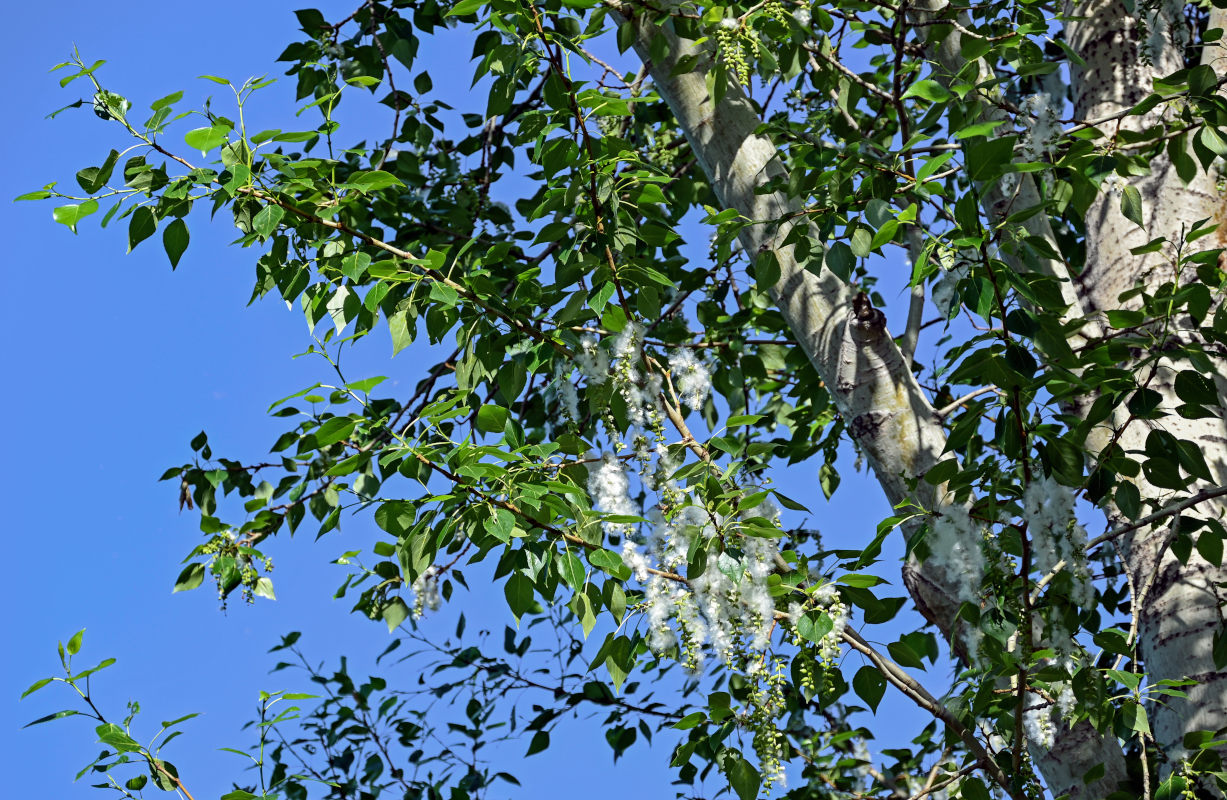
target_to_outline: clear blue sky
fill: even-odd
[[[95,216],[74,236],[52,221],[50,203],[10,204],[9,199],[54,180],[71,187],[76,169],[98,163],[112,145],[123,146],[117,130],[83,109],[46,121],[45,114],[82,96],[84,83],[62,90],[47,69],[77,46],[87,61],[104,57],[103,81],[142,108],[171,91],[185,89],[184,109],[211,95],[225,103],[225,89],[195,78],[205,72],[236,79],[280,71],[273,60],[295,35],[294,3],[218,1],[204,4],[117,2],[20,3],[6,12],[3,53],[9,108],[2,134],[8,159],[0,179],[0,207],[8,240],[3,259],[3,299],[14,340],[4,351],[6,442],[3,477],[9,549],[3,584],[7,657],[0,668],[0,739],[9,758],[5,797],[85,798],[97,792],[71,778],[99,749],[86,722],[72,720],[21,731],[21,724],[72,703],[53,686],[18,704],[15,698],[29,683],[58,669],[54,643],[86,627],[84,660],[119,659],[95,684],[95,694],[117,717],[128,698],[141,701],[146,726],[193,711],[205,712],[167,752],[200,800],[217,796],[242,777],[240,758],[216,750],[250,743],[240,726],[251,718],[258,690],[305,689],[287,673],[267,674],[275,659],[265,653],[288,630],[304,630],[303,644],[319,660],[347,652],[358,674],[388,643],[386,629],[349,615],[349,602],[330,600],[344,573],[328,562],[345,550],[370,547],[370,517],[353,520],[342,534],[315,543],[307,536],[275,545],[277,602],[235,603],[222,615],[209,588],[175,596],[170,591],[181,558],[198,540],[195,513],[179,514],[174,487],[156,480],[164,468],[188,460],[190,438],[207,428],[215,452],[259,459],[283,427],[264,413],[271,401],[330,376],[321,360],[289,358],[309,344],[301,313],[273,300],[249,307],[254,253],[226,247],[235,235],[227,223],[196,220],[188,253],[173,274],[155,238],[128,255],[122,225],[100,232]],[[543,755],[520,762],[521,746],[508,751],[526,797],[571,795],[586,775],[585,793],[597,797],[670,797],[667,737],[652,751],[638,746],[614,769],[601,733],[590,723]],[[835,503],[818,509],[812,521],[836,542],[866,541],[886,509],[879,491],[848,471]],[[413,386],[419,367],[410,350],[391,362],[388,344],[378,336],[349,363],[353,376],[388,374],[388,388]],[[294,127],[291,80],[260,96],[253,127]],[[438,48],[423,54],[439,88],[453,80],[457,98],[466,98],[471,67],[443,59]],[[782,487],[796,497],[816,499],[816,466],[801,465]],[[357,2],[315,4],[330,18],[345,17]],[[499,607],[482,624],[499,629],[511,618]],[[888,697],[887,716],[904,710]],[[450,613],[437,622],[450,631]]]

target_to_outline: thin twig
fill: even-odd
[[[905,332],[900,343],[900,350],[906,364],[911,363],[915,353],[922,324],[925,305],[925,289],[923,281],[916,281],[910,291],[909,310]],[[912,265],[917,263],[923,250],[923,240],[918,225],[907,225],[907,248]]]
[[[885,679],[921,708],[943,722],[963,741],[984,771],[1014,800],[1024,800],[1024,796],[1015,788],[1010,779],[983,746],[972,731],[962,724],[949,709],[895,663],[879,653],[853,629],[845,629],[841,637],[849,646],[868,657]]]
[[[1227,485],[1204,489],[1191,496],[1139,519],[1134,522],[1121,526],[1094,538],[1087,545],[1087,550],[1097,547],[1122,535],[1144,527],[1156,521],[1175,515],[1204,501],[1227,495]]]
[[[944,418],[975,397],[991,392],[999,391],[996,386],[986,386],[972,391],[955,400],[935,413],[939,418]]]

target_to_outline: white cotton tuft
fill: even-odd
[[[585,334],[580,341],[580,349],[575,355],[575,361],[589,384],[594,385],[603,384],[608,378],[610,374],[610,366],[609,357],[601,347],[599,339],[594,334]]]
[[[1018,118],[1024,128],[1021,144],[1021,149],[1024,160],[1033,162],[1045,160],[1053,154],[1062,132],[1060,124],[1060,105],[1048,92],[1041,92],[1029,96],[1022,102],[1022,112]]]
[[[699,410],[711,392],[711,373],[703,362],[692,350],[685,348],[677,348],[670,352],[670,362],[673,380],[682,402],[695,411]]]
[[[571,379],[571,370],[559,364],[555,370],[555,384],[559,399],[564,413],[570,422],[579,422],[579,400],[577,390]]]
[[[1095,595],[1085,558],[1086,532],[1076,520],[1074,495],[1071,489],[1062,485],[1050,476],[1032,479],[1025,489],[1023,499],[1023,518],[1031,540],[1032,562],[1041,578],[1055,571],[1059,566],[1074,578],[1074,593],[1071,599],[1081,607],[1086,608],[1094,603]]]
[[[601,461],[595,468],[590,468],[588,484],[588,491],[595,507],[607,514],[637,516],[639,511],[629,494],[630,486],[624,465],[611,454],[600,455]],[[606,532],[612,535],[627,535],[631,530],[630,524],[605,522],[604,527]]]
[[[413,616],[419,619],[423,614],[425,610],[435,611],[441,607],[442,601],[438,586],[438,568],[432,565],[428,568],[415,579],[411,586],[414,596]]]
[[[613,345],[613,351],[615,359],[637,362],[639,355],[639,351],[643,343],[644,330],[640,324],[629,321],[616,338]]]
[[[1138,39],[1138,54],[1144,63],[1153,64],[1163,61],[1164,52],[1169,44],[1177,51],[1183,50],[1190,40],[1190,30],[1183,12],[1184,3],[1177,0],[1163,0],[1154,7],[1142,13],[1141,18],[1146,35]]]
[[[929,522],[928,544],[930,553],[927,561],[945,569],[958,587],[959,599],[963,602],[978,604],[986,562],[982,547],[983,535],[979,527],[970,517],[966,510],[958,506],[948,506]]]
[[[1027,740],[1041,749],[1048,749],[1052,747],[1054,742],[1054,735],[1048,711],[1049,703],[1038,695],[1029,692],[1026,697],[1028,705],[1023,714],[1023,725]]]
[[[636,581],[645,582],[648,578],[649,561],[639,548],[631,539],[626,539],[623,544],[622,555],[623,562],[631,569]]]

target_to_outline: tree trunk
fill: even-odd
[[[795,260],[793,246],[779,246],[792,227],[786,223],[776,228],[769,221],[802,217],[800,203],[782,193],[760,193],[757,188],[783,172],[774,143],[755,132],[761,121],[752,104],[737,85],[730,85],[720,104],[713,105],[701,68],[673,74],[676,61],[689,54],[709,58],[691,43],[677,37],[668,24],[660,26],[628,9],[622,13],[639,27],[634,49],[648,66],[656,88],[675,115],[723,207],[736,209],[747,219],[767,222],[745,227],[739,237],[747,253],[774,252],[782,273],[772,293],[791,329],[825,383],[892,505],[910,501],[930,510],[943,506],[944,487],[932,487],[920,478],[941,459],[946,437],[931,405],[918,386],[907,362],[886,330],[880,312],[858,303],[850,287],[827,269],[816,275]],[[1105,765],[1105,776],[1091,788],[1093,794],[1107,794],[1124,776],[1123,756],[1115,738],[1102,736],[1085,722],[1071,730],[1060,726],[1054,748],[1037,748],[1035,753],[1049,786],[1074,797],[1083,796],[1083,776],[1094,766]],[[923,613],[950,637],[958,609],[961,577],[932,564],[912,562],[905,566],[905,581]],[[653,38],[666,37],[663,58],[651,58]]]
[[[1150,680],[1192,678],[1188,700],[1172,699],[1153,708],[1154,735],[1173,768],[1184,755],[1183,736],[1194,731],[1227,728],[1227,671],[1215,669],[1212,651],[1214,635],[1223,627],[1227,569],[1206,562],[1196,550],[1183,566],[1169,548],[1173,526],[1165,525],[1130,536],[1122,548],[1134,589],[1141,652]],[[1123,217],[1117,196],[1103,191],[1093,203],[1086,219],[1086,263],[1078,282],[1087,312],[1094,313],[1120,307],[1119,294],[1140,283],[1154,290],[1166,282],[1197,280],[1190,267],[1177,276],[1178,248],[1188,249],[1183,237],[1199,220],[1223,221],[1224,205],[1213,174],[1199,168],[1186,184],[1166,152],[1150,161],[1150,173],[1130,180],[1141,194],[1144,229]],[[1067,40],[1087,65],[1074,71],[1072,85],[1076,118],[1093,121],[1112,117],[1134,106],[1150,93],[1152,81],[1183,68],[1183,56],[1170,37],[1148,37],[1150,63],[1139,57],[1139,33],[1136,16],[1127,11],[1123,0],[1094,0],[1067,5],[1067,13],[1079,16],[1066,24]],[[1126,449],[1141,449],[1152,426],[1195,444],[1204,455],[1217,485],[1227,481],[1227,429],[1221,417],[1190,420],[1171,414],[1159,420],[1133,424],[1121,443]],[[1171,111],[1162,104],[1145,115],[1121,117],[1103,125],[1101,131],[1144,130],[1171,117]],[[1169,410],[1180,403],[1174,389],[1175,372],[1190,365],[1161,362],[1149,387],[1161,393]],[[1203,341],[1190,320],[1177,320],[1171,336],[1187,343]],[[1227,502],[1215,498],[1192,510],[1198,516],[1224,519]],[[1129,250],[1159,237],[1167,241],[1160,252],[1135,257]],[[1197,241],[1197,250],[1227,245],[1226,224],[1214,235]],[[1139,481],[1143,497],[1161,502],[1170,493]],[[1202,63],[1223,65],[1222,48],[1206,47]],[[1215,9],[1209,27],[1222,26],[1227,15]]]
[[[671,108],[722,205],[757,223],[744,227],[739,237],[747,253],[774,252],[781,273],[772,296],[831,394],[893,506],[910,500],[930,510],[942,507],[943,487],[932,487],[919,478],[942,457],[946,437],[930,403],[915,382],[906,359],[886,331],[882,315],[827,269],[812,273],[796,260],[792,245],[782,245],[794,224],[775,220],[805,219],[798,201],[782,193],[760,193],[762,184],[785,173],[773,142],[755,132],[762,119],[737,85],[730,85],[720,103],[713,105],[704,75],[710,56],[663,25],[626,7],[620,12],[637,26],[634,48],[649,69],[658,92]],[[1227,726],[1227,673],[1214,669],[1210,644],[1224,617],[1221,604],[1227,572],[1195,556],[1183,567],[1165,546],[1167,530],[1138,534],[1124,549],[1136,591],[1151,583],[1140,605],[1140,645],[1152,679],[1190,677],[1198,680],[1187,702],[1173,702],[1155,710],[1155,738],[1171,757],[1179,756],[1184,732]],[[1139,278],[1151,285],[1173,278],[1171,250],[1147,260],[1129,255],[1129,249],[1160,235],[1179,242],[1191,221],[1221,214],[1220,196],[1203,171],[1186,187],[1166,158],[1154,160],[1152,174],[1135,180],[1143,198],[1146,231],[1125,220],[1114,196],[1102,193],[1087,218],[1087,264],[1077,281],[1065,284],[1074,317],[1118,307],[1117,295]],[[1152,77],[1174,71],[1169,47],[1149,66],[1138,64],[1133,27],[1118,0],[1098,0],[1077,9],[1085,20],[1067,25],[1069,38],[1088,66],[1073,77],[1078,119],[1097,119],[1137,103],[1148,93]],[[1057,727],[1055,745],[1033,753],[1052,794],[1096,798],[1108,794],[1126,774],[1118,740],[1085,724]],[[920,608],[950,636],[959,603],[958,578],[926,565],[910,564],[907,582]],[[1208,454],[1222,454],[1227,432],[1221,419],[1191,420],[1170,417],[1157,422],[1178,437],[1194,442]],[[1142,450],[1148,429],[1120,415],[1111,426],[1124,429],[1122,447]],[[951,71],[959,66],[957,31],[938,45],[934,60]],[[1014,211],[1039,197],[1031,177],[1023,174]],[[1028,233],[1055,241],[1045,214],[1027,219]],[[1171,493],[1138,481],[1143,498],[1161,506]],[[1166,399],[1174,399],[1173,371],[1165,368],[1157,381]],[[679,59],[690,54],[700,58],[696,68],[672,74]],[[1090,787],[1083,785],[1083,775],[1102,764],[1106,775]],[[1003,204],[1000,192],[988,191],[985,204],[991,216]],[[1068,280],[1067,266],[1055,261],[1039,267]],[[1223,483],[1227,465],[1211,456],[1215,479]],[[1142,128],[1157,121],[1142,115],[1121,123]],[[1097,439],[1105,444],[1113,431],[1107,426]],[[1223,503],[1201,511],[1221,516]]]

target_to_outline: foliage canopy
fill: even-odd
[[[521,730],[529,755],[546,750],[561,717],[600,706],[615,757],[640,739],[666,741],[682,788],[708,778],[745,800],[762,792],[802,797],[1222,795],[1227,653],[1223,624],[1223,352],[1221,172],[1227,141],[1219,9],[1196,4],[993,2],[628,2],[584,0],[371,0],[340,21],[298,10],[301,35],[280,55],[316,128],[250,131],[243,114],[272,80],[207,77],[235,100],[183,113],[179,91],[150,103],[148,117],[79,56],[58,67],[94,113],[130,138],[75,175],[80,191],[50,185],[21,199],[54,199],[54,219],[74,231],[87,219],[126,226],[130,249],[158,235],[173,268],[189,246],[193,208],[230,215],[256,268],[252,301],[273,294],[301,308],[335,377],[272,404],[287,426],[264,460],[216,455],[202,432],[188,461],[165,472],[203,532],[174,589],[215,584],[221,597],[273,597],[268,552],[289,533],[378,525],[371,547],[344,554],[352,570],[336,594],[390,630],[432,669],[419,692],[315,669],[289,634],[280,646],[325,694],[262,696],[257,779],[226,797],[484,797],[512,776],[480,761],[506,692],[528,686],[549,690]],[[774,477],[800,464],[829,499],[849,469],[865,468],[879,480],[895,513],[857,533],[859,547],[831,546],[802,522],[823,500],[782,495]],[[447,600],[475,569],[494,578],[518,623],[501,644],[424,640],[415,620]],[[187,791],[175,768],[93,707],[84,673],[72,674],[79,634],[60,653],[107,750],[91,767],[127,796],[146,786]],[[381,393],[381,377],[347,375],[340,353],[378,330],[424,366],[409,397]],[[419,45],[446,27],[469,31],[478,90],[463,98],[439,96]],[[919,705],[932,722],[873,757],[871,712],[894,689]],[[339,107],[378,105],[390,128],[382,140],[346,144]],[[903,539],[906,597],[893,594],[883,543]],[[428,698],[462,699],[463,717],[441,725]],[[1103,534],[1087,537],[1092,508],[1107,516]],[[560,658],[544,668],[527,632]],[[318,700],[300,719],[277,703]]]

